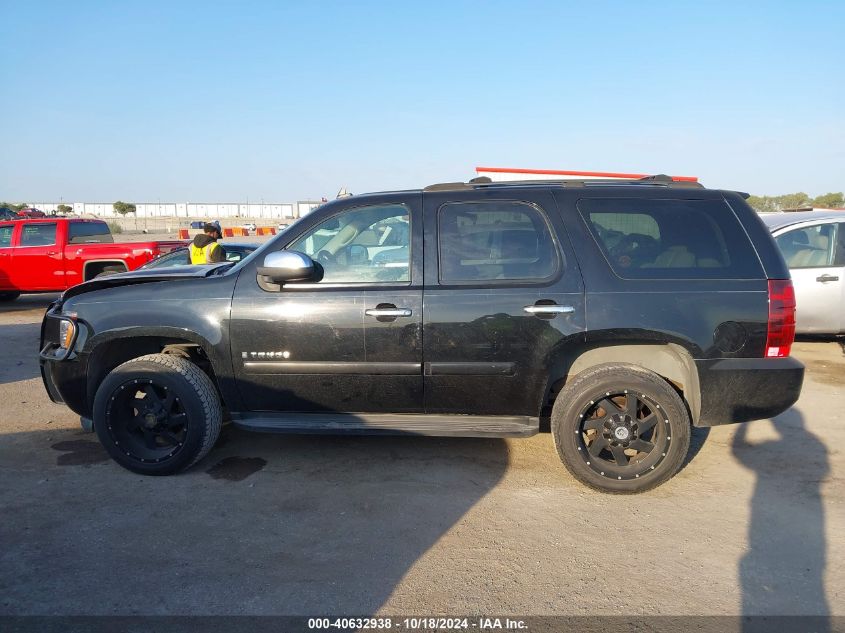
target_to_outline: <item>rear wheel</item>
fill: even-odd
[[[679,470],[688,452],[690,439],[690,418],[684,403],[676,391],[662,378],[650,371],[631,365],[600,365],[578,374],[557,396],[552,415],[552,430],[559,455],[567,470],[581,482],[595,489],[611,493],[638,493],[656,487],[669,479]]]
[[[21,293],[19,292],[0,292],[0,302],[9,302],[13,301],[19,297]]]
[[[114,266],[107,266],[103,268],[102,272],[96,274],[94,278],[99,278],[127,272],[125,267],[120,265]]]
[[[186,359],[164,354],[151,354],[123,363],[109,374],[97,390],[94,406],[94,427],[101,442],[114,460],[131,471],[151,475],[163,475],[176,473],[192,466],[209,452],[219,436],[222,419],[222,407],[213,383],[201,369]]]

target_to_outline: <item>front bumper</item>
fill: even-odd
[[[700,416],[696,426],[712,426],[743,422],[774,417],[791,407],[799,398],[804,376],[804,365],[793,357],[781,358],[696,360],[701,396],[701,407]]]

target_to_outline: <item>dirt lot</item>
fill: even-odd
[[[774,420],[695,433],[693,457],[679,475],[658,490],[636,497],[605,496],[588,491],[566,475],[546,434],[525,440],[265,436],[227,429],[212,454],[187,474],[169,478],[144,478],[116,467],[70,411],[47,400],[36,363],[38,326],[47,298],[35,296],[0,307],[0,528],[0,614],[484,614],[845,614],[845,459],[845,356],[837,342],[801,342],[794,351],[809,367],[801,402]]]

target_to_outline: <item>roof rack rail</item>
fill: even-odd
[[[427,186],[422,191],[446,191],[466,189],[474,189],[474,187],[468,183],[460,182],[448,182],[444,183],[438,183]]]
[[[656,174],[654,175],[646,176],[639,179],[639,182],[645,182],[664,183],[668,184],[674,182],[675,182],[673,178],[665,174]]]
[[[620,178],[606,179],[551,179],[500,181],[492,181],[489,177],[483,176],[474,178],[467,182],[454,182],[438,183],[427,186],[422,190],[428,192],[466,190],[472,190],[482,188],[513,187],[530,187],[554,185],[561,187],[621,186],[653,186],[677,188],[705,188],[699,181],[674,180],[670,175],[658,174],[636,179],[624,179]]]

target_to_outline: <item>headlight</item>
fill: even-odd
[[[59,344],[62,349],[69,349],[74,339],[76,332],[76,323],[68,319],[63,319],[60,321],[59,340]]]

